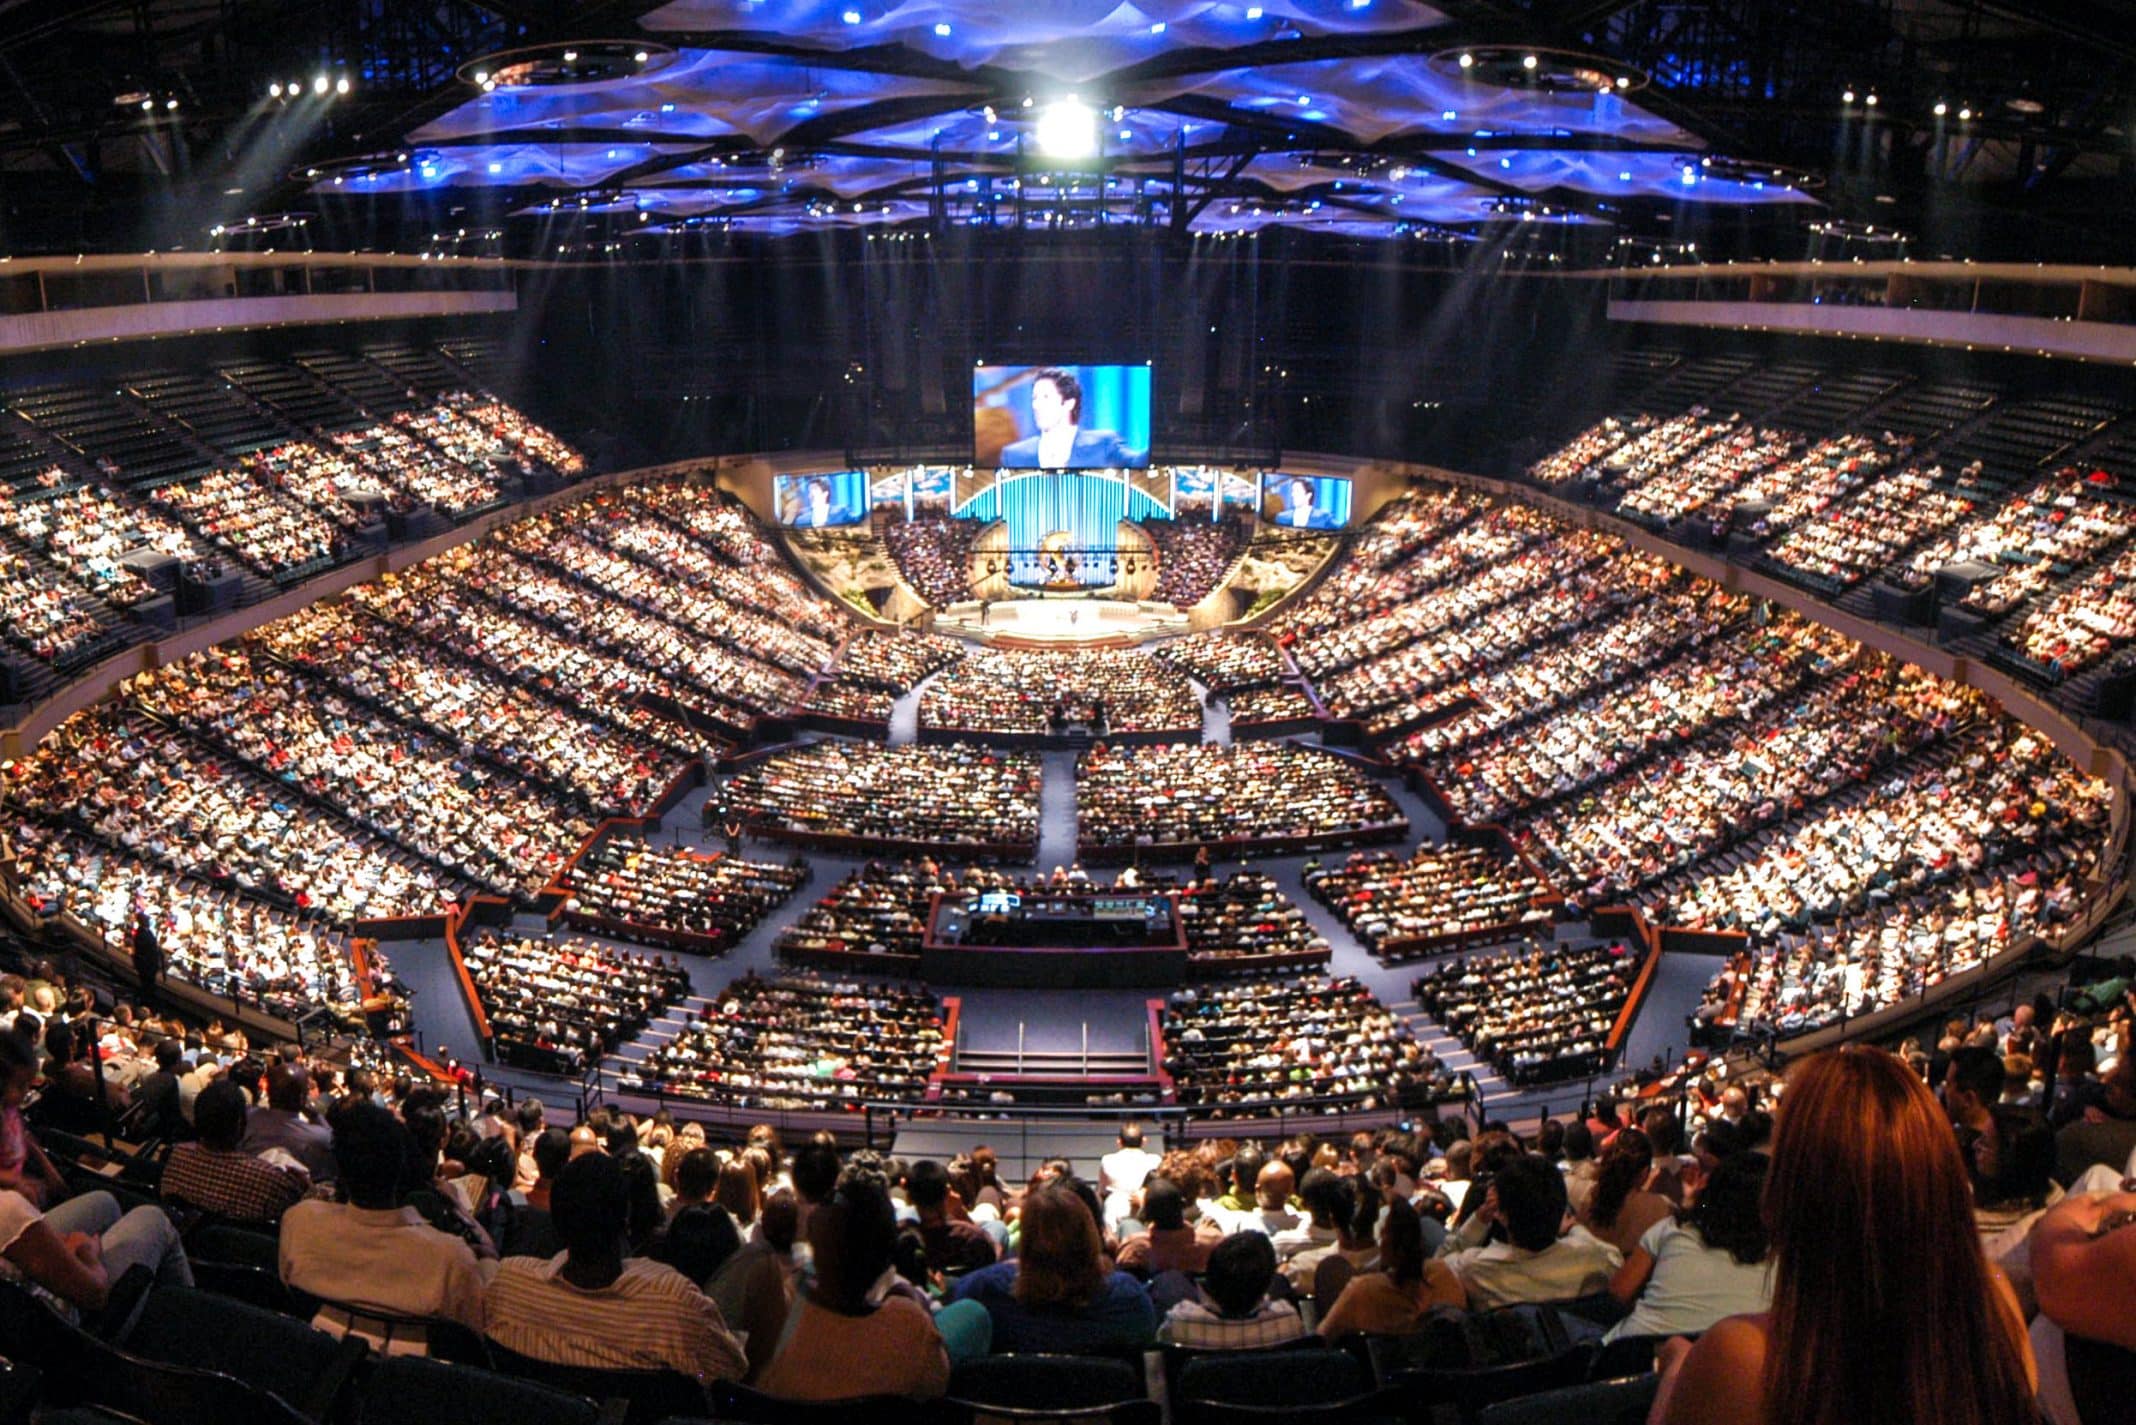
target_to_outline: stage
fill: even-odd
[[[1002,646],[1055,647],[1132,644],[1189,632],[1187,616],[1168,603],[1144,603],[1078,594],[1040,594],[1035,592],[1012,599],[954,604],[936,613],[934,629]]]

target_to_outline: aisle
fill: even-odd
[[[1049,876],[1054,868],[1072,865],[1077,859],[1078,820],[1075,777],[1077,755],[1074,751],[1050,750],[1042,754],[1043,776],[1040,801],[1040,821],[1035,873],[1041,877]]]

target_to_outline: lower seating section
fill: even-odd
[[[725,782],[720,792],[725,808],[746,818],[759,833],[807,842],[855,840],[1029,857],[1037,842],[1040,763],[1033,754],[991,751],[967,745],[889,747],[826,740],[770,754],[743,767]]]
[[[1173,1080],[1179,1102],[1218,1118],[1253,1116],[1291,1100],[1298,1111],[1424,1106],[1444,1098],[1451,1089],[1451,1080],[1405,1025],[1356,979],[1315,975],[1291,980],[1238,982],[1175,993],[1166,1003],[1161,1019],[1165,1070]]]
[[[1278,741],[1225,746],[1216,744],[1098,747],[1082,755],[1077,768],[1078,837],[1084,859],[1109,852],[1206,846],[1225,855],[1261,849],[1279,852],[1405,835],[1408,818],[1379,782],[1352,761],[1328,752]]]
[[[780,957],[796,960],[878,956],[918,957],[928,923],[933,895],[953,892],[959,883],[955,872],[942,870],[931,861],[870,862],[850,873],[778,935],[773,948]],[[862,962],[849,966],[859,972],[869,968]],[[908,971],[916,966],[908,963],[895,968]]]
[[[1332,952],[1328,941],[1311,926],[1304,913],[1267,873],[1246,868],[1222,877],[1192,881],[1179,888],[1177,904],[1192,969],[1201,974],[1243,973],[1274,959],[1288,966],[1325,966]]]
[[[0,523],[32,549],[42,553],[92,593],[121,610],[139,605],[163,592],[125,563],[127,556],[147,551],[199,570],[216,561],[180,525],[166,517],[84,488],[33,501],[0,494]]]
[[[627,724],[617,729],[543,696],[478,663],[454,656],[390,623],[365,615],[355,602],[320,603],[262,629],[255,637],[262,650],[381,708],[389,714],[450,740],[533,781],[599,811],[633,816],[646,814],[684,770],[683,754],[656,739],[674,737],[673,726],[640,708],[627,711]]]
[[[1550,945],[1498,955],[1458,957],[1419,976],[1411,989],[1418,1004],[1515,1085],[1596,1076],[1609,1068],[1611,1030],[1627,1002],[1641,963],[1637,954],[1623,942],[1578,948]]]
[[[582,854],[561,881],[566,916],[583,926],[630,939],[705,953],[717,953],[735,944],[806,882],[810,873],[806,862],[770,863],[655,846],[644,842],[609,837]]]
[[[1284,678],[1289,671],[1275,642],[1261,637],[1242,637],[1225,631],[1190,635],[1167,641],[1154,650],[1151,657],[1188,675],[1218,693],[1273,684]]]
[[[126,641],[90,599],[58,570],[32,555],[0,545],[0,633],[10,645],[42,662],[61,668],[79,666]]]
[[[900,693],[907,692],[935,672],[961,659],[966,651],[962,642],[939,636],[900,631],[895,634],[869,630],[855,633],[839,655],[836,671],[840,680]]]
[[[559,940],[482,931],[462,947],[462,955],[490,1025],[499,1059],[522,1068],[581,1075],[596,1061],[642,1031],[656,1017],[688,996],[688,973],[674,960],[616,949],[582,938]]]
[[[47,816],[64,819],[85,834],[211,884],[227,886],[299,914],[315,913],[343,927],[360,920],[432,915],[469,892],[468,883],[437,871],[390,843],[313,806],[290,789],[183,735],[107,704],[72,717],[27,758],[15,764],[6,788],[10,799]]]
[[[962,733],[1035,735],[1058,732],[1071,723],[1082,724],[1098,734],[1169,733],[1198,736],[1202,723],[1201,709],[1183,675],[1135,650],[1092,650],[1073,653],[982,648],[950,666],[924,689],[920,709],[921,727]]]
[[[426,734],[371,713],[363,705],[279,666],[227,647],[159,670],[135,688],[132,697],[139,708],[178,725],[270,777],[286,782],[351,821],[498,894],[532,894],[551,879],[592,830],[592,820],[515,775],[484,765]]]
[[[971,546],[986,526],[982,521],[935,516],[885,524],[882,535],[904,578],[927,604],[940,608],[970,600],[973,580],[970,568]]]
[[[1399,959],[1471,938],[1508,936],[1552,922],[1551,889],[1531,866],[1501,849],[1475,845],[1426,845],[1405,856],[1391,851],[1354,852],[1338,867],[1310,872],[1305,880],[1310,894],[1334,911],[1361,941],[1384,957]]]
[[[1285,723],[1319,718],[1319,711],[1305,692],[1291,686],[1271,686],[1236,691],[1222,695],[1234,727],[1248,726],[1259,723]]]
[[[1217,586],[1246,542],[1247,533],[1243,520],[1234,514],[1213,522],[1190,519],[1152,520],[1141,522],[1156,549],[1158,564],[1155,598],[1185,610],[1197,604]]]
[[[2041,735],[1997,719],[1954,742],[1883,775],[1802,817],[1790,820],[1730,854],[1723,863],[1662,888],[1653,908],[1661,920],[1700,929],[1742,930],[1761,940],[1849,915],[2012,863],[2041,865],[2046,883],[2068,884],[2090,872],[2110,816],[2111,788],[2060,759]]]
[[[81,921],[116,954],[127,954],[136,914],[146,913],[157,936],[170,975],[219,996],[291,1019],[322,1004],[352,1017],[362,997],[346,940],[321,921],[278,910],[258,900],[177,873],[132,854],[111,849],[77,834],[27,823],[13,828],[17,893],[31,912],[47,918],[65,913]]]
[[[940,1001],[923,989],[868,984],[809,973],[787,972],[771,979],[749,975],[729,985],[700,1015],[669,1040],[653,1047],[645,1059],[622,1069],[621,1085],[741,1107],[771,1109],[847,1108],[878,1101],[917,1103],[944,1050]]]

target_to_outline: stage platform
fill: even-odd
[[[994,601],[984,607],[976,601],[952,605],[936,613],[934,629],[1000,647],[1064,647],[1126,646],[1190,631],[1186,615],[1169,603],[1143,603],[1077,594],[1032,594],[1014,599]]]

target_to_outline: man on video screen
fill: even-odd
[[[1044,367],[1033,376],[1029,403],[1038,434],[1009,444],[1000,454],[1003,468],[1034,469],[1116,468],[1139,465],[1138,455],[1113,431],[1081,429],[1083,398],[1081,383],[1071,371]]]
[[[789,491],[789,503],[786,519],[790,525],[807,528],[821,528],[853,522],[860,516],[839,501],[833,482],[824,476],[811,476]]]

